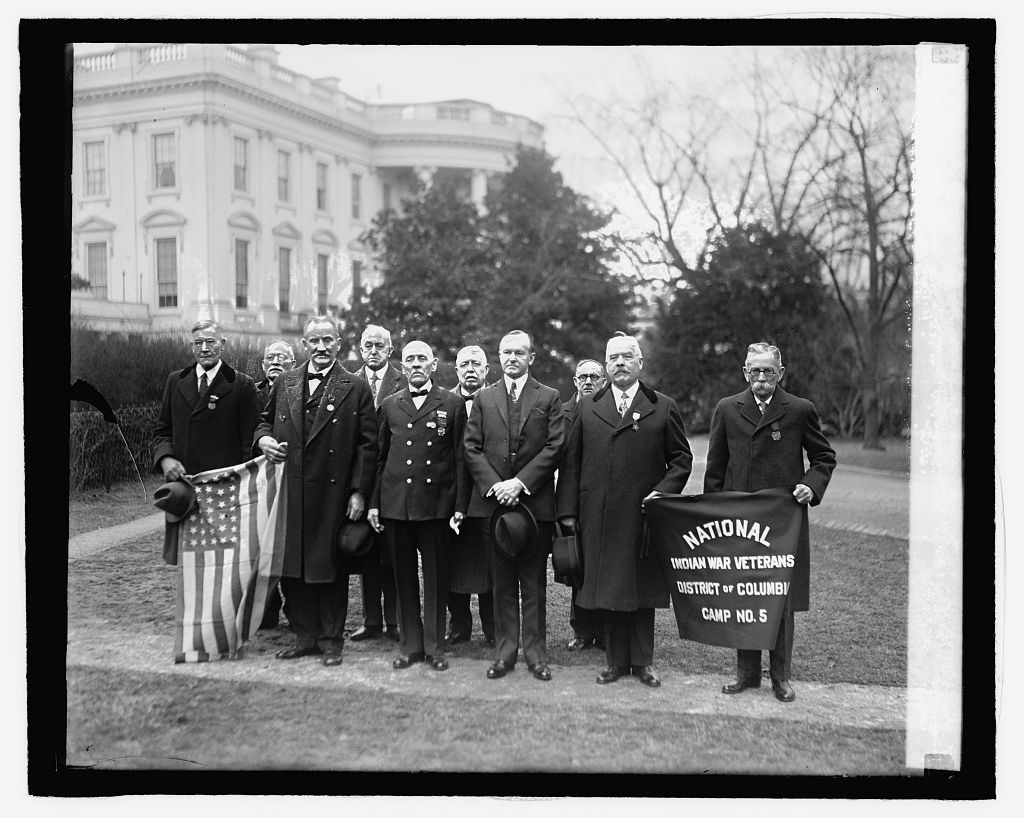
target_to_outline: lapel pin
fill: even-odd
[[[777,441],[781,440],[781,432],[779,431],[772,431],[771,436],[772,440]]]
[[[327,407],[327,411],[334,411],[335,407],[332,403],[328,403]]]
[[[632,430],[636,432],[639,430],[638,422],[641,416],[639,412],[632,412],[632,419],[633,421],[632,426]]]
[[[207,408],[210,410],[214,410],[216,407],[216,403],[219,398],[219,395],[210,395],[208,399],[209,401]]]

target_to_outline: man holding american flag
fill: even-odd
[[[336,568],[334,552],[336,536],[343,519],[360,520],[374,484],[377,453],[376,415],[371,391],[363,380],[350,374],[335,360],[341,344],[341,330],[333,317],[316,315],[304,327],[302,343],[310,358],[306,364],[278,376],[253,440],[270,461],[285,464],[286,533],[281,585],[289,605],[289,620],[298,642],[276,656],[286,660],[320,654],[325,667],[342,664],[343,631],[348,607],[348,574]]]

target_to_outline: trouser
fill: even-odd
[[[348,604],[348,575],[342,573],[335,582],[319,583],[308,583],[298,578],[283,578],[281,582],[288,601],[288,617],[299,646],[304,648],[316,646],[325,652],[341,652],[344,644],[344,628]]]
[[[601,620],[600,611],[578,607],[576,603],[578,591],[577,587],[571,587],[570,625],[576,638],[585,640],[598,638],[603,636],[603,626]]]
[[[512,666],[516,663],[521,635],[525,659],[529,665],[547,662],[546,645],[546,596],[547,562],[554,529],[553,522],[537,522],[541,540],[536,553],[530,560],[514,561],[497,552],[488,528],[484,533],[493,579],[495,641],[495,659]]]
[[[385,552],[385,536],[375,535],[373,548],[364,558],[361,584],[363,601],[364,627],[382,629],[386,625],[394,628],[397,624],[396,606],[397,596],[393,571],[390,565],[382,565],[382,557]],[[383,597],[383,610],[381,603]]]
[[[471,594],[465,593],[449,592],[447,600],[447,606],[450,614],[449,625],[449,631],[455,634],[471,636],[472,632],[472,618],[470,603]],[[483,634],[489,639],[494,638],[495,631],[494,620],[494,601],[492,592],[477,594],[477,608]]]
[[[769,651],[769,668],[770,678],[775,682],[789,681],[791,668],[794,624],[793,612],[787,600],[786,608],[781,619],[774,649]],[[759,682],[761,674],[761,651],[740,649],[737,653],[737,678],[750,682]]]
[[[654,631],[654,608],[641,608],[634,611],[601,611],[604,621],[606,658],[609,666],[623,668],[648,666],[653,664]]]
[[[282,607],[282,599],[278,583],[275,583],[268,593],[263,617],[260,625],[260,629],[271,629],[276,628]]]
[[[394,577],[397,590],[397,610],[400,621],[400,650],[405,655],[424,653],[431,656],[442,657],[444,653],[445,605],[449,584],[448,565],[449,537],[447,520],[407,521],[384,519],[383,523],[393,559]],[[423,618],[421,618],[418,553],[422,559],[423,571]]]

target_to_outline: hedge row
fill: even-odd
[[[71,413],[69,428],[69,489],[77,491],[102,485],[109,489],[111,485],[128,480],[137,480],[135,468],[125,446],[125,440],[143,475],[151,468],[153,430],[159,416],[159,402],[121,408],[117,412],[120,428],[124,435],[123,441],[116,425],[106,422],[98,411],[79,412]]]

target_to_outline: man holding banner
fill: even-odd
[[[810,401],[791,395],[779,387],[785,371],[779,348],[762,342],[749,345],[742,373],[750,388],[718,402],[712,418],[703,492],[755,492],[765,489],[792,487],[792,497],[802,505],[819,505],[836,464],[836,454],[821,431],[816,409]],[[774,693],[781,702],[792,702],[796,696],[789,682],[793,639],[793,612],[809,609],[809,535],[806,511],[804,507],[785,608],[769,660],[769,670]],[[732,694],[761,685],[761,650],[737,649],[737,680],[723,687],[723,693]],[[809,464],[805,469],[804,451]]]
[[[669,590],[656,554],[648,554],[644,548],[643,501],[656,493],[680,494],[691,472],[692,457],[679,408],[673,399],[649,388],[638,380],[643,360],[637,340],[621,333],[607,341],[606,367],[611,383],[580,400],[578,421],[573,423],[560,470],[557,491],[558,518],[566,530],[577,530],[582,552],[583,580],[575,603],[582,608],[602,611],[608,667],[597,677],[597,684],[609,684],[630,673],[648,687],[660,687],[660,680],[653,670],[654,608],[668,608]]]

